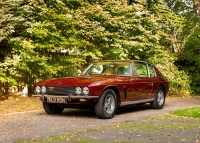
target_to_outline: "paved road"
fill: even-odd
[[[113,119],[106,120],[98,119],[92,111],[88,110],[66,109],[64,111],[61,115],[48,115],[43,111],[38,111],[22,113],[18,113],[5,115],[0,116],[0,143],[11,143],[23,140],[24,139],[28,140],[31,139],[36,139],[43,138],[49,136],[64,135],[65,131],[76,132],[76,131],[90,128],[95,128],[108,125],[113,125],[117,123],[145,117],[150,116],[162,114],[175,110],[180,109],[196,106],[200,106],[200,97],[196,97],[194,98],[167,98],[165,106],[162,110],[156,110],[150,109],[149,104],[137,106],[131,106],[120,108]]]

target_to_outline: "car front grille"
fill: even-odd
[[[74,87],[70,86],[48,86],[47,89],[47,94],[50,95],[67,95],[71,93],[72,94],[74,94]]]

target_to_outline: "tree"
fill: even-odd
[[[167,3],[171,10],[179,14],[184,20],[182,26],[183,24],[183,26],[177,37],[180,47],[180,51],[178,54],[178,60],[176,64],[178,68],[184,70],[189,75],[191,82],[190,87],[191,85],[191,92],[195,94],[200,93],[200,86],[199,82],[200,78],[199,76],[200,72],[200,65],[199,58],[200,60],[199,53],[200,48],[199,46],[200,42],[198,34],[200,29],[199,21],[200,7],[200,1],[194,0],[188,0],[184,1],[177,0],[173,1],[167,1]]]
[[[176,89],[182,89],[182,92],[186,92],[188,88],[188,79],[184,72],[179,70],[174,64],[176,60],[176,56],[173,51],[170,32],[179,27],[181,19],[174,13],[170,11],[166,5],[160,0],[153,1],[147,0],[128,1],[126,0],[117,1],[109,0],[104,1],[98,0],[82,0],[78,1],[64,0],[39,0],[31,1],[25,0],[15,1],[7,0],[2,3],[3,7],[2,13],[4,13],[0,24],[3,31],[4,37],[0,43],[8,46],[8,54],[4,54],[2,62],[8,64],[11,77],[15,81],[19,80],[23,84],[28,84],[31,88],[36,80],[71,75],[75,73],[76,67],[88,64],[92,58],[97,59],[128,59],[147,60],[158,66],[169,79],[171,83],[171,90],[179,92]],[[60,51],[69,51],[73,53],[81,52],[81,56],[70,56],[69,53],[63,53]],[[70,69],[72,62],[74,67]],[[3,69],[2,74],[7,73]],[[11,29],[10,31],[6,29]]]
[[[3,64],[1,64],[2,70],[0,71],[2,74],[1,78],[4,78],[4,82],[1,85],[5,88],[4,84],[5,83],[8,84],[10,80],[12,85],[17,86],[28,85],[31,89],[36,80],[45,79],[53,77],[57,77],[62,76],[71,75],[75,73],[74,71],[77,65],[83,60],[78,57],[64,56],[68,53],[61,53],[61,50],[67,50],[71,48],[75,49],[75,47],[79,44],[79,40],[75,40],[75,34],[76,32],[73,28],[71,16],[66,15],[71,12],[63,6],[65,6],[62,2],[55,5],[54,1],[49,1],[45,2],[40,0],[32,1],[23,0],[17,1],[7,0],[2,3],[2,8],[1,13],[3,13],[3,17],[1,17],[1,35],[3,35],[0,42],[1,46],[1,51],[5,51],[5,44],[7,49],[6,52],[2,52],[2,60]],[[75,68],[70,70],[71,65],[69,64],[73,64]],[[59,55],[62,58],[58,58]],[[7,68],[8,70],[3,70]]]
[[[187,75],[184,71],[180,71],[174,64],[177,60],[176,53],[173,51],[179,49],[179,46],[174,36],[176,31],[180,30],[182,27],[182,20],[177,14],[170,12],[169,8],[161,1],[158,0],[154,2],[148,1],[125,1],[113,1],[109,0],[101,2],[97,1],[91,3],[85,3],[81,6],[78,7],[74,13],[75,21],[75,27],[78,32],[78,36],[88,42],[89,44],[81,49],[83,51],[90,55],[103,59],[127,59],[146,60],[151,62],[157,65],[160,69],[169,79],[171,83],[171,90],[179,94],[188,93],[189,85],[190,81]],[[177,45],[176,47],[172,45]]]

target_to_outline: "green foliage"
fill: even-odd
[[[159,53],[158,53],[152,58],[148,59],[153,63],[155,63],[155,65],[164,75],[169,81],[170,83],[170,94],[178,96],[181,96],[188,95],[190,90],[190,85],[189,85],[191,81],[190,81],[189,77],[184,70],[180,71],[174,64],[176,57],[171,53],[170,55],[168,51],[163,51]]]
[[[169,6],[171,10],[177,13],[183,18],[184,18],[182,29],[178,32],[177,31],[176,36],[178,40],[178,44],[180,48],[180,52],[178,56],[178,60],[176,62],[176,66],[180,69],[185,71],[185,72],[189,76],[191,93],[196,94],[200,93],[200,83],[199,85],[200,77],[200,67],[200,45],[199,47],[200,41],[199,35],[200,29],[199,20],[197,9],[199,9],[198,6],[198,1],[192,1],[188,0],[184,1],[178,0],[174,0],[172,1],[170,0],[166,2],[168,6]]]
[[[36,80],[42,80],[54,77],[58,77],[76,74],[76,69],[78,65],[82,60],[81,58],[77,58],[77,56],[68,56],[67,57],[68,53],[61,53],[61,50],[65,49],[68,50],[76,50],[79,44],[79,41],[75,39],[76,32],[73,28],[72,21],[71,17],[67,15],[69,11],[64,6],[63,2],[56,2],[56,6],[53,1],[47,1],[47,2],[36,0],[38,1],[28,1],[24,0],[18,1],[12,1],[8,0],[3,3],[4,8],[1,12],[6,16],[1,18],[1,24],[0,22],[3,37],[2,40],[6,39],[6,43],[10,50],[4,53],[3,58],[4,56],[3,62],[7,63],[6,68],[9,68],[9,73],[5,75],[6,71],[1,71],[1,80],[10,83],[11,81],[14,86],[17,80],[22,86],[26,84],[31,88]],[[1,49],[2,52],[5,49]],[[1,67],[3,66],[1,63]]]
[[[6,0],[0,3],[1,8],[0,11],[0,52],[1,50],[0,66],[7,64],[5,69],[9,68],[8,72],[5,70],[0,70],[0,77],[3,81],[8,82],[12,85],[20,84],[21,85],[28,84],[31,88],[36,81],[50,78],[59,77],[77,74],[76,70],[86,65],[93,59],[129,59],[146,60],[156,64],[161,71],[168,77],[171,84],[171,91],[177,94],[183,94],[188,93],[190,80],[185,72],[178,69],[174,64],[177,60],[176,56],[173,52],[171,33],[182,28],[182,18],[171,12],[167,6],[160,0],[152,1],[140,0],[136,2],[124,0],[118,1],[108,0],[104,1],[96,0],[81,0],[77,1],[67,0],[22,0],[16,1],[10,0]]]
[[[171,113],[179,116],[191,117],[198,118],[200,118],[200,107],[193,107],[191,108],[179,110],[177,110]]]
[[[191,81],[191,89],[194,94],[196,93],[200,93],[200,58],[200,39],[199,35],[200,31],[200,25],[198,24],[192,31],[188,37],[186,38],[185,39],[184,48],[181,55],[179,60],[181,67],[182,68],[186,71],[187,71],[190,76]]]

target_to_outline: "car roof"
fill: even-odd
[[[93,62],[140,62],[148,64],[152,64],[150,63],[145,61],[137,60],[97,60]]]

